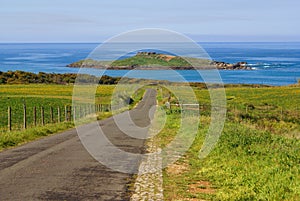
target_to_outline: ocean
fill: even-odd
[[[255,84],[262,84],[279,86],[293,84],[300,78],[300,42],[254,43],[219,43],[221,42],[209,43],[198,43],[208,53],[212,60],[233,63],[244,61],[248,63],[255,70],[238,70],[234,71],[222,70],[219,73],[224,83]],[[99,44],[93,43],[2,43],[0,46],[0,71],[12,71],[19,70],[37,73],[39,72],[56,73],[77,73],[79,69],[66,67],[67,64],[86,58]],[[131,73],[127,70],[116,71],[108,70],[103,73],[110,76],[125,76],[137,78],[154,79],[160,79],[172,81],[178,81],[178,77],[168,71],[138,71]],[[183,76],[185,81],[192,82],[203,82],[202,77],[194,71],[187,70],[177,72]],[[89,70],[88,73],[97,75],[99,70]],[[116,52],[109,51],[105,53],[108,57]],[[124,56],[132,56],[133,53],[127,55],[124,51]]]

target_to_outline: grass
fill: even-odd
[[[74,127],[74,122],[64,122],[64,105],[72,105],[72,101],[73,85],[53,85],[33,84],[23,85],[0,85],[0,150],[10,147],[16,146],[39,138],[48,135],[55,133]],[[96,90],[95,99],[96,104],[111,104],[111,97],[115,88],[115,85],[99,85]],[[145,89],[141,89],[133,93],[132,97],[134,101],[130,106],[131,109],[142,97]],[[8,119],[7,112],[9,105],[12,110],[12,131],[8,133],[7,129]],[[27,129],[23,130],[23,106],[24,102],[26,103],[27,115]],[[108,111],[97,113],[97,119],[101,120],[109,117],[113,114]],[[43,105],[45,112],[45,126],[41,126],[41,113],[40,109]],[[37,120],[37,124],[35,127],[33,121],[33,108],[36,107]],[[51,123],[50,116],[50,107],[53,107],[54,121],[55,125]],[[61,113],[61,123],[58,123],[57,111],[59,106]],[[89,118],[85,118],[79,123],[85,123],[89,122]],[[87,103],[91,103],[89,99],[83,98],[85,99],[80,100]]]
[[[187,67],[192,65],[190,64],[182,58],[180,57],[174,57],[170,59],[168,59],[164,58],[164,55],[157,54],[159,55],[136,55],[132,57],[124,59],[114,61],[111,65],[112,66],[150,66],[157,65],[162,66],[177,67],[182,66]]]
[[[200,129],[199,133],[192,147],[186,154],[184,158],[179,161],[177,165],[185,167],[186,170],[178,174],[165,170],[164,173],[164,188],[166,200],[183,200],[187,198],[203,199],[208,200],[297,200],[300,198],[299,189],[300,185],[299,174],[300,176],[299,163],[300,145],[299,141],[292,139],[287,139],[270,133],[248,128],[242,125],[227,122],[225,128],[217,146],[208,157],[202,160],[197,157],[207,130],[204,128]],[[213,193],[205,193],[201,190],[202,186],[197,189],[191,189],[191,185],[208,181],[214,190]]]
[[[240,87],[226,88],[227,106],[227,120],[238,122],[245,124],[250,127],[268,131],[286,136],[290,136],[294,137],[297,132],[299,138],[300,122],[300,108],[299,104],[300,96],[300,87],[288,87],[272,87],[258,88]],[[201,114],[206,115],[210,115],[210,106],[209,91],[197,88],[196,87],[195,92],[200,104],[207,107],[202,108]]]
[[[28,118],[27,123],[29,127],[33,126],[33,115],[34,107],[36,107],[37,120],[37,124],[41,125],[41,107],[44,106],[45,119],[45,123],[50,123],[50,108],[53,107],[54,121],[58,122],[57,112],[59,107],[61,111],[61,121],[65,120],[64,119],[64,109],[65,105],[72,105],[72,101],[73,85],[52,85],[32,84],[27,85],[0,85],[0,127],[2,131],[6,129],[8,123],[7,116],[8,107],[10,106],[12,111],[12,125],[14,130],[22,128],[23,116],[23,106],[26,102],[27,116]],[[114,87],[113,85],[103,85],[98,87],[96,93],[96,104],[109,104],[111,95],[113,93]],[[85,100],[83,101],[89,102]]]
[[[209,94],[207,90],[194,88],[200,104],[208,105],[208,107],[201,110],[201,124],[197,135],[193,144],[180,160],[163,170],[165,200],[300,200],[300,143],[299,139],[300,133],[298,104],[300,100],[299,87],[242,88],[226,88],[228,112],[224,129],[217,145],[205,159],[199,159],[199,154],[211,121],[209,107]],[[180,113],[168,112],[166,126],[157,136],[160,140],[160,146],[165,147],[173,140],[179,127]],[[158,97],[159,103],[163,104],[165,94]]]
[[[190,148],[179,161],[165,169],[163,173],[165,200],[293,200],[300,200],[300,166],[299,118],[300,86],[292,87],[278,87],[258,88],[232,87],[226,88],[228,113],[223,132],[218,143],[209,156],[203,159],[199,159],[198,155],[204,141],[210,122],[210,107],[209,94],[207,90],[195,87],[194,91],[200,104],[205,105],[201,110],[200,126],[194,142]],[[44,105],[52,105],[72,104],[72,85],[0,85],[0,110],[5,113],[8,105],[22,108],[23,98],[29,108],[37,104]],[[68,129],[74,126],[70,121],[58,124],[49,124],[43,127],[30,128],[24,131],[2,132],[0,136],[0,150],[25,143],[32,140]],[[166,112],[167,120],[165,126],[157,136],[161,147],[166,147],[173,139],[180,126],[181,112]],[[97,89],[96,98],[97,102],[109,103],[114,86],[101,86]],[[164,104],[170,94],[167,89],[159,90],[158,100],[160,105]],[[140,100],[145,90],[139,90],[133,97],[135,101]],[[107,118],[111,112],[98,114],[99,119]],[[171,101],[175,103],[177,99],[171,94]],[[18,116],[22,113],[14,113]],[[187,93],[183,90],[182,94]]]
[[[63,131],[74,127],[74,124],[71,122],[62,122],[64,123],[60,123],[53,125],[54,124],[49,124],[44,126],[40,126],[20,131],[4,132],[0,134],[0,152],[4,149],[20,145],[40,138],[43,137]]]
[[[85,64],[85,67],[103,67],[113,67],[118,68],[119,66],[121,70],[123,68],[126,67],[192,67],[192,66],[189,62],[200,65],[200,66],[205,65],[205,66],[209,65],[211,61],[204,59],[193,58],[174,56],[162,54],[144,55],[137,54],[137,55],[128,58],[116,60],[114,61],[102,61],[90,59],[82,60],[70,64],[70,66],[75,67],[80,67]]]

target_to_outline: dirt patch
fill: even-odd
[[[163,58],[164,60],[169,61],[174,58],[175,58],[175,56],[167,55],[162,55],[160,56],[162,60]]]
[[[168,165],[167,172],[169,174],[177,175],[185,172],[188,170],[188,166],[185,164],[173,164],[169,166]]]
[[[217,191],[216,190],[212,188],[211,183],[207,181],[198,181],[197,183],[193,184],[192,183],[189,187],[189,192],[197,194],[197,193],[208,194],[213,194]]]

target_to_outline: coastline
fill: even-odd
[[[172,85],[181,84],[187,84],[191,86],[196,86],[200,88],[207,88],[207,84],[203,81],[184,81],[161,79],[158,77],[149,78],[124,76],[111,76],[107,75],[97,76],[88,74],[76,73],[47,73],[43,72],[35,73],[16,70],[18,71],[0,72],[0,85],[23,84],[52,84],[63,85],[74,84],[79,74],[80,76],[80,83],[85,84],[93,83],[97,83],[106,85],[110,85],[117,84],[122,79],[124,81],[128,81],[128,83],[133,83],[156,84],[168,84]],[[300,79],[294,83],[283,85],[273,85],[261,83],[230,83],[226,82],[220,83],[210,83],[210,86],[219,87],[248,87],[252,88],[269,87],[296,87],[300,86]],[[165,72],[168,70],[162,70],[159,72]],[[138,72],[146,72],[144,71],[135,71]],[[178,73],[177,76],[181,76]],[[165,76],[160,78],[166,78]],[[125,70],[119,70],[122,71],[127,71]]]
[[[253,84],[265,84],[275,86],[283,86],[295,84],[300,77],[299,43],[241,43],[222,43],[219,42],[215,43],[200,43],[210,56],[211,60],[220,61],[225,61],[229,63],[236,63],[240,61],[246,61],[254,70],[219,70],[219,73],[224,83]],[[63,43],[49,44],[42,44],[38,43],[30,44],[16,43],[14,44],[4,44],[0,45],[3,50],[0,60],[1,71],[5,72],[18,70],[36,73],[42,72],[51,73],[76,73],[81,70],[78,68],[65,67],[69,64],[88,57],[88,53],[92,51],[98,44],[73,43],[67,44]],[[161,79],[166,79],[174,81],[170,70],[151,71],[139,70],[135,73],[130,70],[105,70],[91,68],[83,70],[90,74],[94,75],[103,74],[115,77],[122,77],[130,74],[131,77],[142,78],[152,78],[154,73]],[[177,70],[188,82],[203,82],[198,73],[192,70]],[[113,50],[104,53],[101,57],[104,60],[110,60],[117,51]],[[184,51],[183,55],[193,56],[192,51]],[[132,56],[136,53],[131,53],[126,56]],[[126,55],[125,51],[123,54]]]

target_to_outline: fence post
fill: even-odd
[[[68,119],[67,109],[68,109],[66,104],[65,106],[65,121],[69,120]]]
[[[36,116],[37,118],[36,110],[36,106],[34,106],[33,111],[33,122],[35,127],[37,124],[37,120]]]
[[[82,116],[84,119],[86,115],[85,106],[83,103],[81,109]]]
[[[76,119],[76,106],[74,104],[73,109],[73,121],[77,120]]]
[[[45,125],[44,112],[44,108],[42,105],[41,110],[41,123],[43,127]]]
[[[58,123],[62,122],[61,121],[61,114],[59,105],[57,109],[57,113]]]
[[[24,102],[23,107],[23,129],[26,129],[27,127],[27,120],[26,109],[26,105]]]
[[[52,124],[54,122],[53,113],[53,107],[50,107],[50,120]]]
[[[72,106],[67,107],[69,108],[68,119],[68,121],[72,121],[71,117],[72,119]]]
[[[8,131],[11,131],[11,126],[12,128],[11,123],[11,108],[9,105],[8,110]]]
[[[79,112],[78,116],[80,120],[82,116],[82,109],[80,103],[78,106],[78,114]]]

